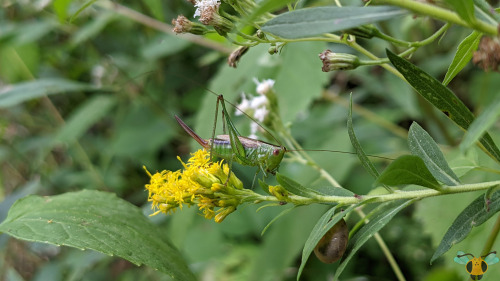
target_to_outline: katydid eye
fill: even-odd
[[[278,156],[280,154],[280,150],[279,149],[275,149],[273,152],[274,157],[275,156]]]
[[[323,236],[314,249],[314,252],[317,258],[324,263],[333,263],[339,260],[343,255],[347,247],[348,241],[348,228],[344,219],[342,219],[338,222]]]

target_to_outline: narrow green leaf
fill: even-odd
[[[54,0],[52,4],[54,10],[60,21],[64,21],[65,20],[67,16],[67,12],[72,1],[73,0]]]
[[[473,121],[460,144],[460,150],[464,151],[467,149],[479,139],[497,120],[500,115],[500,99],[496,99],[494,102],[487,106],[483,112]]]
[[[33,81],[20,83],[9,86],[4,86],[2,91],[0,91],[0,108],[3,108],[13,106],[31,99],[38,98],[47,95],[70,92],[87,91],[92,91],[99,90],[99,88],[92,85],[58,78],[48,78],[46,79],[41,79]]]
[[[98,0],[89,0],[81,6],[70,18],[68,21],[70,23],[72,23],[76,17],[78,17],[85,9],[89,7]]]
[[[114,20],[119,18],[115,12],[107,11],[103,11],[95,16],[93,19],[86,24],[78,28],[76,32],[73,33],[70,40],[70,44],[75,47],[92,38],[100,34],[103,29],[110,23]]]
[[[328,192],[325,195],[325,191],[321,192],[307,187],[303,186],[297,182],[279,173],[276,174],[276,179],[280,185],[284,188],[289,192],[296,195],[309,198],[314,198],[318,196],[328,195],[331,196],[353,196],[353,193],[343,188],[337,187],[330,187]]]
[[[375,183],[384,184],[391,186],[414,184],[426,187],[433,189],[440,190],[441,188],[439,184],[427,168],[424,162],[420,157],[411,155],[404,155],[395,160],[385,169]]]
[[[109,255],[115,255],[123,258],[137,265],[144,264],[165,273],[178,280],[195,280],[194,276],[180,254],[167,238],[164,232],[160,230],[143,215],[141,209],[119,198],[114,194],[92,190],[85,190],[48,197],[29,196],[19,200],[12,206],[5,221],[0,224],[0,231],[8,234],[18,239],[73,247],[81,249],[91,249]]]
[[[445,234],[434,254],[431,259],[430,264],[449,250],[454,245],[465,239],[473,227],[479,226],[485,222],[499,211],[500,211],[500,191],[496,191],[491,196],[487,207],[484,193],[477,198],[460,213]]]
[[[446,3],[452,7],[462,19],[470,24],[475,24],[476,20],[474,13],[474,5],[473,1],[467,0],[446,0]]]
[[[376,169],[372,162],[370,161],[364,152],[359,142],[356,137],[353,127],[352,118],[352,92],[350,95],[350,99],[349,112],[347,122],[348,132],[351,143],[355,149],[356,153],[364,168],[376,179],[378,178],[380,174],[379,173]]]
[[[477,9],[476,8],[477,13],[479,11],[486,17],[491,18],[490,22],[495,23],[500,23],[500,16],[490,4],[485,0],[474,0],[474,4]]]
[[[408,206],[413,203],[413,200],[403,201],[400,200],[389,203],[385,208],[382,208],[380,213],[375,216],[352,237],[341,261],[339,266],[336,271],[333,280],[338,280],[338,278],[345,268],[351,259],[361,247],[363,245],[376,233],[380,230],[400,211]]]
[[[265,226],[261,232],[261,236],[264,236],[265,233],[270,226],[280,218],[296,208],[298,206],[294,206],[283,210],[276,216]]]
[[[473,53],[478,47],[482,34],[474,30],[470,35],[465,38],[459,45],[456,53],[453,60],[448,69],[442,84],[447,85],[467,64],[471,60]]]
[[[326,233],[331,228],[340,220],[354,209],[363,204],[367,203],[366,201],[351,205],[349,208],[348,208],[335,214],[335,210],[336,210],[338,206],[335,206],[330,209],[318,220],[316,224],[313,228],[305,244],[302,252],[302,256],[301,263],[297,276],[297,281],[299,279],[308,259],[315,247],[321,239]]]
[[[325,33],[335,32],[365,24],[372,23],[389,19],[408,13],[404,10],[388,6],[349,7],[325,6],[323,7],[307,8],[289,12],[280,15],[270,20],[263,25],[262,30],[281,37],[290,39],[303,38]]]
[[[437,80],[416,66],[386,49],[387,55],[391,62],[396,68],[406,79],[411,86],[423,97],[446,115],[459,126],[467,130],[474,119],[474,115],[447,87],[443,85]],[[480,140],[481,147],[491,158],[500,163],[500,151],[489,134],[486,133]]]
[[[296,195],[309,198],[314,198],[319,195],[318,193],[313,190],[310,189],[303,186],[297,182],[279,173],[276,174],[276,179],[279,184],[289,192]]]
[[[79,107],[71,116],[60,130],[55,138],[55,142],[70,142],[78,139],[93,125],[105,116],[116,102],[115,96],[94,96]]]
[[[434,177],[438,180],[447,185],[457,185],[461,183],[458,178],[454,173],[449,166],[443,154],[433,139],[417,122],[413,122],[409,131],[408,142],[410,150],[412,154],[420,157],[424,162],[426,166]]]
[[[283,7],[288,4],[297,1],[295,0],[263,0],[258,3],[258,7],[249,15],[245,18],[244,17],[243,22],[252,22],[256,20],[258,18],[265,13],[270,12],[272,12]]]

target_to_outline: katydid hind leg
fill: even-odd
[[[231,144],[231,148],[233,152],[239,159],[247,157],[246,156],[245,150],[243,145],[239,139],[240,134],[232,122],[227,111],[224,100],[223,95],[219,95],[218,98],[218,103],[220,100],[222,107],[222,115],[228,130],[228,136],[229,134]]]

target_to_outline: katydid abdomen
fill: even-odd
[[[235,162],[248,166],[257,166],[265,174],[269,173],[274,174],[278,168],[283,158],[286,148],[261,141],[239,136],[238,139],[242,146],[237,146],[232,143],[229,135],[218,135],[217,138],[204,139],[199,136],[178,117],[174,116],[183,129],[203,147],[211,153],[212,157],[216,157],[224,159],[230,163]]]

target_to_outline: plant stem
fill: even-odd
[[[500,215],[499,215],[491,232],[489,236],[481,253],[482,257],[483,256],[487,254],[491,251],[493,244],[494,244],[499,232],[500,232]]]
[[[379,116],[358,104],[353,104],[353,111],[362,116],[367,120],[374,123],[387,130],[393,134],[404,139],[408,138],[408,132],[406,130]],[[344,98],[328,90],[323,93],[323,97],[328,100],[335,102],[346,108],[349,108],[349,102]]]
[[[175,35],[180,38],[184,39],[198,45],[202,46],[218,51],[222,53],[229,54],[232,52],[232,49],[221,44],[204,38],[196,35],[187,33],[181,34],[175,34],[171,25],[161,22],[136,11],[122,5],[105,1],[99,1],[95,4],[105,8],[111,10],[132,20],[138,22],[147,26],[165,33]]]
[[[492,35],[497,35],[497,30],[496,26],[486,23],[478,19],[474,24],[467,22],[462,19],[455,13],[449,10],[438,7],[434,5],[428,4],[418,1],[413,1],[407,0],[403,1],[399,0],[373,0],[372,3],[375,4],[385,4],[397,6],[414,12],[416,13],[425,15],[442,20],[449,23],[457,24],[463,26],[485,33]]]
[[[499,181],[495,181],[471,184],[467,184],[454,186],[442,186],[443,190],[439,191],[431,189],[426,189],[410,191],[395,191],[394,193],[377,195],[347,196],[324,196],[318,195],[313,198],[309,198],[293,195],[288,197],[290,198],[289,202],[296,204],[327,203],[331,203],[349,205],[365,201],[369,201],[369,203],[375,203],[386,202],[403,199],[419,199],[437,196],[475,191],[484,190],[496,185],[500,185],[500,179]],[[262,195],[259,199],[259,201],[268,201],[279,202],[280,200],[273,196],[266,196]]]
[[[376,240],[389,263],[395,274],[398,280],[402,281],[406,280],[399,266],[394,257],[381,236],[377,231],[374,235],[375,240]],[[355,210],[362,219],[366,224],[370,221],[367,219],[365,219],[366,215],[364,213],[361,209],[362,208],[356,208]]]

